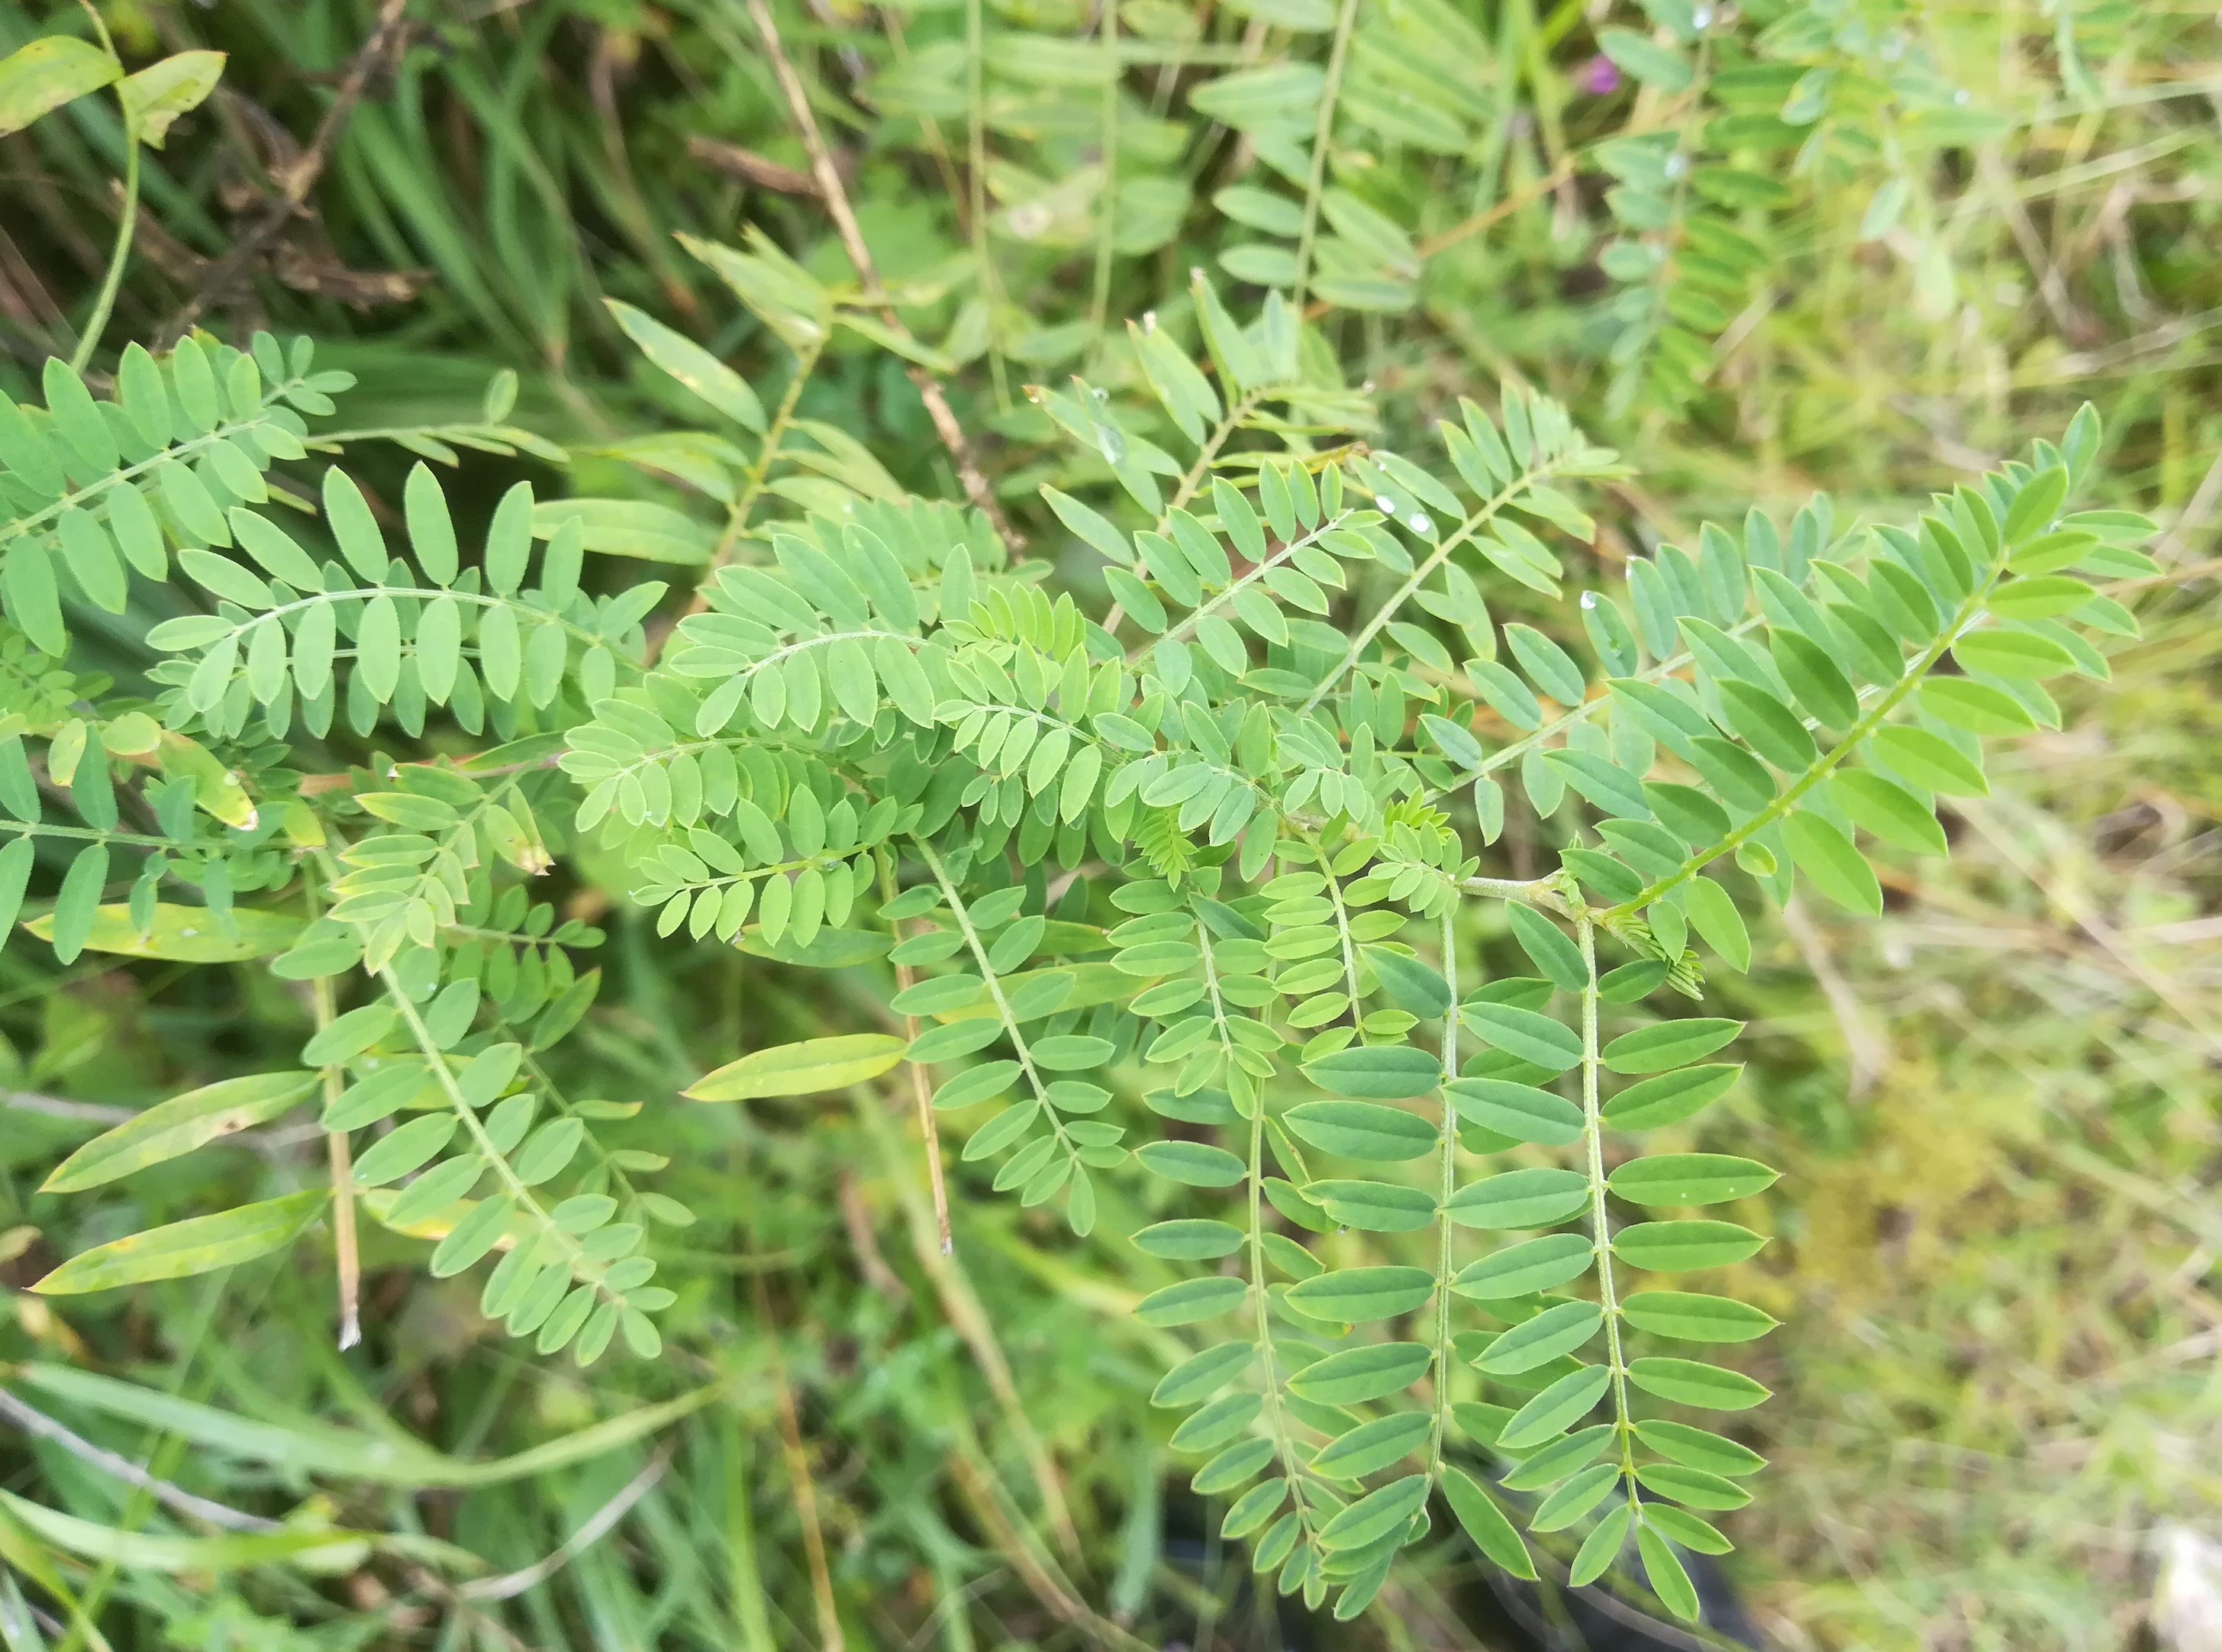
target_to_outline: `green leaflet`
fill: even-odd
[[[1460,1295],[1487,1300],[1510,1299],[1547,1289],[1578,1277],[1589,1268],[1596,1247],[1586,1235],[1561,1233],[1505,1247],[1462,1269],[1452,1281],[1452,1288]]]
[[[1660,1023],[1620,1036],[1605,1046],[1601,1055],[1605,1065],[1616,1073],[1632,1074],[1654,1073],[1685,1065],[1712,1052],[1734,1040],[1742,1031],[1744,1023],[1713,1018],[1694,1018]]]
[[[1761,1192],[1776,1179],[1776,1173],[1754,1161],[1729,1155],[1689,1153],[1660,1155],[1629,1161],[1614,1171],[1609,1179],[1614,1192],[1635,1203],[1654,1205],[1687,1205],[1721,1203]]]
[[[1391,1342],[1353,1348],[1331,1354],[1305,1367],[1289,1380],[1290,1392],[1323,1404],[1346,1405],[1378,1398],[1409,1387],[1432,1364],[1432,1352],[1424,1343]]]
[[[1305,1065],[1305,1075],[1322,1088],[1344,1096],[1391,1099],[1423,1096],[1432,1091],[1441,1080],[1440,1059],[1409,1046],[1359,1047],[1338,1052]]]
[[[1361,1102],[1308,1102],[1288,1111],[1287,1125],[1304,1141],[1337,1157],[1379,1161],[1409,1160],[1434,1149],[1441,1132],[1423,1117],[1382,1104]]]
[[[1495,1079],[1458,1079],[1445,1087],[1461,1120],[1520,1140],[1560,1146],[1578,1140],[1582,1131],[1582,1111],[1572,1102],[1528,1084]]]
[[[1763,1335],[1778,1322],[1761,1310],[1731,1299],[1699,1293],[1642,1291],[1627,1297],[1621,1306],[1624,1317],[1636,1329],[1681,1341],[1721,1342],[1748,1341]]]
[[[1354,1323],[1386,1318],[1416,1308],[1434,1293],[1434,1279],[1424,1270],[1405,1266],[1372,1266],[1344,1269],[1319,1275],[1290,1286],[1288,1301],[1309,1316],[1330,1322]]]

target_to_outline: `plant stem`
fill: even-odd
[[[1296,275],[1293,285],[1292,308],[1298,317],[1302,317],[1326,170],[1346,59],[1358,7],[1358,0],[1343,0],[1331,49],[1314,132],[1310,166],[1296,257]]]
[[[326,1131],[327,1154],[332,1184],[336,1278],[341,1320],[337,1345],[342,1352],[360,1342],[360,1259],[349,1137],[346,1130]],[[315,1027],[320,1033],[336,1019],[336,1003],[330,977],[319,977],[311,982]],[[323,1087],[327,1112],[338,1102],[345,1085],[344,1071],[336,1064],[323,1069]]]
[[[967,129],[967,227],[982,301],[989,306],[988,350],[992,380],[999,408],[1008,410],[1009,395],[1005,367],[998,343],[995,309],[1001,292],[993,264],[987,225],[983,0],[967,0],[965,16],[965,88]]]
[[[748,473],[742,493],[730,512],[727,524],[704,573],[704,585],[730,558],[769,480],[769,473],[778,455],[787,429],[794,417],[801,395],[825,348],[822,339],[799,354],[794,372],[763,437],[757,458]],[[706,597],[698,589],[696,612],[706,603]]]
[[[925,1150],[940,1255],[953,1255],[953,1241],[947,1193],[936,1119],[931,1100],[932,1082],[925,1065],[913,1059],[907,1061]],[[879,870],[882,904],[896,898],[891,866],[883,861]],[[915,983],[915,972],[907,964],[897,963],[895,968],[899,991],[907,991]],[[915,1016],[904,1017],[906,1038],[914,1044],[920,1033]],[[899,950],[905,938],[901,920],[891,919],[888,921]]]
[[[1599,1096],[1598,983],[1593,924],[1585,914],[1578,918],[1575,926],[1585,976],[1581,1011],[1583,1135],[1597,1276],[1606,1337],[1616,1440],[1625,1492],[1632,1504],[1637,1496],[1634,1479],[1633,1442],[1616,1283],[1612,1266],[1605,1173],[1603,1161],[1601,1109]]]
[[[1116,208],[1119,95],[1120,89],[1117,21],[1117,0],[1096,0],[1100,9],[1100,43],[1106,59],[1099,143],[1102,154],[1102,180],[1100,187],[1098,234],[1090,316],[1091,335],[1099,345],[1107,318],[1117,221]]]
[[[126,157],[122,210],[112,253],[96,304],[69,363],[72,371],[81,373],[91,361],[111,313],[134,235],[138,205],[141,160],[139,139],[128,119],[125,124]]]
[[[1264,1413],[1303,1536],[1308,1542],[1313,1531],[1313,1515],[1303,1494],[1302,1468],[1281,1407],[1281,1381],[1272,1333],[1262,1215],[1265,1107],[1264,1096],[1253,1088],[1249,1117],[1250,1131],[1246,1172],[1248,1223],[1246,1246],[1257,1353],[1263,1366]],[[1226,1029],[1225,1012],[1206,927],[1199,920],[1196,927],[1215,1014],[1220,1022],[1221,1040],[1231,1065],[1233,1050]]]
[[[941,858],[924,839],[913,839],[921,857],[933,874],[971,953],[1035,1098],[1068,1159],[1078,1157],[1055,1107],[1047,1098],[1046,1088],[1035,1066],[1029,1046],[1013,1014],[996,971],[989,965],[986,944],[977,932]]]
[[[1200,488],[1225,441],[1267,399],[1268,392],[1262,388],[1245,392],[1240,398],[1230,405],[1225,415],[1208,435],[1192,465],[1185,474],[1165,512],[1157,520],[1156,531],[1163,532],[1170,520],[1170,511],[1183,507]]]
[[[1427,1473],[1431,1481],[1440,1479],[1448,1423],[1451,1351],[1450,1304],[1453,1252],[1453,1224],[1447,1213],[1456,1189],[1456,1121],[1448,1084],[1458,1077],[1459,1002],[1455,927],[1458,904],[1453,901],[1444,907],[1441,933],[1443,973],[1451,1002],[1445,1015],[1442,1052],[1443,1097],[1441,1121],[1441,1137],[1438,1200],[1434,1385],[1434,1417]]]

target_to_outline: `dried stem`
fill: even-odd
[[[166,347],[186,333],[211,305],[220,301],[301,210],[303,203],[325,168],[338,138],[375,68],[392,50],[399,35],[407,0],[382,0],[375,26],[348,62],[335,97],[299,158],[271,175],[279,192],[261,216],[249,225],[224,255],[210,266],[198,289],[165,328],[162,336]]]
[[[763,40],[791,115],[810,156],[813,173],[845,250],[868,297],[876,304],[882,321],[907,337],[909,330],[887,298],[875,264],[800,79],[787,55],[766,0],[746,0],[748,10]],[[1014,531],[984,474],[938,378],[915,361],[905,365],[954,464],[967,496],[986,516],[1005,543],[1018,549],[1026,542]]]

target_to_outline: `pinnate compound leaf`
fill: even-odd
[[[1331,1551],[1360,1548],[1385,1537],[1409,1521],[1424,1504],[1430,1488],[1430,1476],[1415,1473],[1380,1488],[1337,1513],[1319,1532],[1320,1546]]]
[[[1841,770],[1831,777],[1830,789],[1832,799],[1857,826],[1885,841],[1913,852],[1942,855],[1949,851],[1948,838],[1931,808],[1905,788],[1870,770]]]
[[[1692,1507],[1717,1511],[1729,1511],[1745,1506],[1752,1501],[1750,1492],[1727,1479],[1695,1467],[1672,1464],[1650,1464],[1638,1469],[1637,1478],[1646,1489]]]
[[[1685,1423],[1665,1420],[1649,1420],[1637,1423],[1635,1430],[1646,1445],[1678,1462],[1725,1476],[1747,1476],[1766,1466],[1766,1460],[1754,1451],[1715,1433]]]
[[[616,299],[605,298],[606,307],[649,361],[720,412],[760,436],[767,428],[763,405],[747,382],[706,349],[632,305]]]
[[[1497,1336],[1475,1362],[1478,1369],[1489,1373],[1513,1374],[1530,1370],[1572,1353],[1588,1342],[1603,1323],[1602,1309],[1591,1302],[1566,1302],[1552,1307]]]
[[[2057,641],[2029,631],[1982,630],[1962,636],[1952,645],[1953,658],[1966,670],[2012,679],[2038,679],[2062,674],[2076,669],[2076,656]]]
[[[1728,1266],[1748,1258],[1765,1245],[1764,1238],[1736,1224],[1700,1220],[1635,1223],[1615,1233],[1612,1243],[1614,1255],[1635,1266],[1659,1272],[1681,1272]]]
[[[1439,1018],[1451,1008],[1451,993],[1441,974],[1419,958],[1371,945],[1361,948],[1361,954],[1392,1000],[1403,1009],[1424,1020]]]
[[[1233,1311],[1245,1300],[1248,1287],[1240,1278],[1211,1275],[1183,1280],[1150,1294],[1135,1306],[1135,1316],[1146,1325],[1161,1328],[1191,1323]]]
[[[1685,884],[1684,910],[1691,926],[1730,967],[1741,972],[1749,969],[1751,945],[1744,922],[1730,895],[1719,882],[1698,876]]]
[[[1892,725],[1878,730],[1871,738],[1875,754],[1903,777],[1930,790],[1954,795],[1987,795],[1989,786],[1980,767],[1946,738],[1929,730]]]
[[[1520,1140],[1547,1146],[1566,1146],[1579,1139],[1584,1126],[1581,1110],[1574,1102],[1533,1086],[1508,1080],[1459,1078],[1445,1087],[1460,1120]]]
[[[1330,1479],[1356,1482],[1398,1463],[1425,1441],[1432,1429],[1432,1416],[1424,1410],[1395,1412],[1349,1430],[1321,1448],[1311,1464],[1313,1470]]]
[[[1434,1356],[1427,1345],[1415,1342],[1392,1342],[1359,1347],[1328,1355],[1290,1377],[1287,1387],[1300,1398],[1330,1405],[1355,1404],[1403,1391],[1428,1369]]]
[[[1500,1432],[1497,1444],[1507,1450],[1525,1450],[1542,1444],[1559,1435],[1591,1410],[1610,1385],[1612,1373],[1604,1366],[1585,1366],[1554,1381],[1520,1408]]]
[[[1443,1207],[1453,1221],[1463,1225],[1497,1228],[1540,1228],[1564,1219],[1583,1208],[1589,1201],[1588,1180],[1577,1171],[1554,1167],[1535,1166],[1496,1173],[1458,1190]]]
[[[1193,1404],[1210,1397],[1254,1360],[1256,1350],[1251,1343],[1230,1341],[1198,1352],[1169,1371],[1152,1392],[1151,1404],[1168,1409]]]
[[[1616,1503],[1587,1534],[1568,1567],[1568,1585],[1578,1588],[1594,1582],[1606,1572],[1620,1556],[1635,1512],[1628,1503]]]
[[[1558,926],[1542,914],[1520,902],[1509,907],[1508,916],[1516,939],[1541,971],[1562,990],[1581,992],[1587,983],[1587,972],[1579,947]]]
[[[1144,1144],[1134,1154],[1146,1169],[1172,1181],[1199,1187],[1226,1187],[1241,1180],[1246,1171],[1242,1160],[1229,1151],[1204,1143],[1179,1140],[1163,1140]]]
[[[1853,911],[1875,917],[1882,912],[1880,883],[1869,863],[1842,830],[1816,813],[1799,809],[1785,822],[1785,835],[1797,869],[1833,901]]]
[[[1552,1234],[1513,1244],[1466,1266],[1453,1278],[1452,1288],[1459,1295],[1483,1300],[1500,1300],[1525,1296],[1564,1284],[1588,1270],[1596,1253],[1593,1241],[1585,1234],[1568,1233]]]

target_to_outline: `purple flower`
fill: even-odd
[[[1591,60],[1578,73],[1575,83],[1580,91],[1591,96],[1605,96],[1617,89],[1621,79],[1619,70],[1609,57],[1600,53]]]

